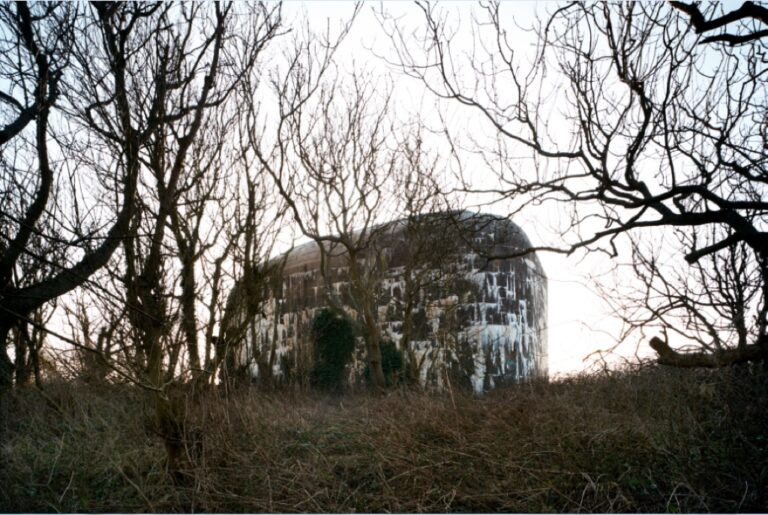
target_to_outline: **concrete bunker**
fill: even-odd
[[[404,352],[412,378],[424,385],[444,386],[448,380],[480,392],[507,383],[547,376],[547,278],[535,253],[494,259],[488,257],[512,255],[532,246],[525,232],[507,218],[464,212],[434,213],[387,223],[371,229],[363,259],[367,271],[375,271],[375,309],[382,337]],[[344,310],[354,321],[359,315],[348,277],[349,256],[338,246],[323,242],[325,253],[315,241],[301,245],[271,261],[262,280],[258,313],[244,323],[248,325],[233,356],[234,366],[254,380],[302,382],[312,365],[311,319],[319,310],[332,305]],[[363,381],[366,359],[361,335],[349,371],[349,383],[354,385]],[[239,284],[230,298],[230,310],[238,307],[236,292],[246,291]]]

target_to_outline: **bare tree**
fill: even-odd
[[[459,213],[451,208],[451,202],[439,180],[438,168],[440,161],[427,148],[422,134],[423,124],[418,122],[414,134],[399,135],[398,147],[404,158],[398,169],[393,171],[395,196],[402,200],[403,227],[398,227],[402,232],[402,241],[393,248],[393,264],[403,266],[402,289],[398,302],[401,313],[402,331],[399,343],[407,362],[408,380],[414,384],[418,384],[424,357],[419,358],[413,348],[415,316],[419,307],[424,308],[427,289],[440,288],[456,278],[457,252],[463,238],[459,233],[457,221]]]
[[[759,357],[759,346],[748,345],[757,338],[758,325],[750,322],[756,320],[761,298],[761,279],[750,248],[743,242],[689,264],[670,251],[677,248],[677,242],[692,236],[688,232],[678,231],[670,236],[676,244],[670,249],[657,234],[652,241],[646,236],[630,234],[631,252],[628,263],[618,266],[612,281],[600,288],[603,295],[613,306],[615,315],[625,323],[625,330],[618,341],[623,341],[631,332],[638,331],[645,336],[660,331],[664,337],[654,336],[650,338],[651,347],[659,353],[659,363],[687,367],[710,367],[753,360]],[[670,333],[677,335],[679,340],[690,343],[686,353],[673,352],[668,343]],[[627,277],[636,277],[634,281],[627,281]]]
[[[747,324],[756,328],[752,342],[720,357],[722,365],[749,356],[766,356],[768,296],[768,234],[765,229],[766,125],[765,67],[760,64],[764,45],[760,31],[750,29],[745,35],[697,36],[739,20],[763,20],[764,9],[748,2],[737,11],[715,15],[716,4],[702,14],[696,6],[681,4],[651,4],[572,3],[559,8],[537,27],[538,47],[532,65],[526,68],[498,2],[485,5],[475,21],[475,45],[463,52],[455,46],[453,26],[438,7],[419,3],[424,23],[415,43],[391,19],[382,18],[394,41],[402,71],[418,79],[439,97],[460,103],[480,114],[498,133],[497,145],[484,148],[489,162],[500,163],[497,188],[467,188],[513,202],[512,212],[545,202],[571,213],[561,242],[539,248],[564,253],[600,249],[615,257],[629,240],[625,236],[654,226],[679,228],[678,250],[696,270],[699,259],[717,259],[745,245],[752,257],[746,261],[750,277],[759,277],[761,288],[760,308]],[[733,44],[733,48],[715,44],[718,40]],[[711,316],[742,316],[734,312]]]
[[[18,57],[1,62],[10,88],[1,101],[17,108],[16,117],[3,129],[2,234],[7,243],[0,244],[0,330],[3,388],[12,385],[13,364],[5,351],[9,330],[16,328],[16,377],[24,376],[25,350],[39,344],[17,345],[28,324],[52,333],[94,359],[88,365],[97,381],[113,373],[153,393],[157,428],[166,445],[170,470],[178,473],[186,434],[182,401],[174,397],[187,392],[173,385],[179,377],[212,381],[215,365],[214,332],[223,315],[222,288],[238,279],[229,255],[244,233],[237,220],[238,175],[248,172],[236,167],[235,122],[239,115],[235,95],[260,74],[257,66],[263,50],[279,33],[281,6],[183,3],[119,4],[95,3],[91,5],[50,4],[31,12],[25,4],[2,8],[3,33],[13,37],[3,42]],[[83,285],[81,304],[67,311],[76,327],[71,338],[30,317],[54,299]],[[36,132],[28,142],[26,125],[34,121]],[[198,321],[201,311],[208,315],[204,325]],[[28,176],[18,181],[20,168]],[[206,350],[201,358],[201,336]]]
[[[92,170],[91,179],[110,181],[115,195],[99,207],[113,213],[102,220],[81,212],[83,197],[70,190],[68,196],[58,190],[68,174],[70,185],[87,179],[87,172],[76,173],[52,158],[51,141],[57,141],[55,152],[69,158],[76,149],[58,140],[51,124],[52,118],[59,115],[59,104],[68,104],[76,82],[81,83],[86,80],[80,69],[71,66],[71,52],[75,34],[79,29],[76,22],[77,6],[62,4],[35,5],[33,9],[23,3],[4,5],[0,11],[4,37],[2,71],[7,89],[0,97],[14,114],[2,131],[0,142],[3,146],[2,242],[0,248],[0,391],[11,386],[13,365],[6,351],[7,337],[12,327],[32,322],[29,315],[47,303],[83,284],[97,270],[105,265],[128,231],[136,188],[137,173],[135,148],[129,143],[121,154],[119,165],[104,171]],[[112,80],[103,82],[101,88],[112,87],[111,96],[101,106],[113,105],[126,114],[119,106],[127,106],[124,63],[125,48],[120,48],[117,39],[127,37],[129,31],[119,36],[111,32],[111,7],[95,7],[93,31],[103,30],[103,43],[113,51],[114,58],[109,69]],[[18,268],[23,255],[47,263],[49,270],[35,278],[18,276]],[[55,248],[58,256],[51,259],[34,254],[35,248]],[[144,7],[135,6],[126,10],[126,17],[138,18],[144,15]],[[75,208],[70,217],[60,211],[65,203]],[[71,121],[66,108],[61,108],[62,124]],[[34,131],[26,130],[34,120]]]
[[[284,231],[286,224],[286,208],[280,196],[275,196],[261,167],[248,149],[248,145],[241,141],[236,167],[239,171],[231,197],[233,210],[230,222],[228,257],[226,261],[214,260],[212,278],[227,275],[230,288],[226,297],[220,293],[215,296],[219,305],[219,334],[214,336],[214,325],[210,314],[206,330],[206,369],[214,379],[217,369],[222,383],[226,386],[233,386],[242,379],[251,359],[246,343],[249,338],[253,342],[251,323],[256,316],[262,314],[268,291],[279,292],[280,288],[275,284],[285,260],[269,261],[275,246]],[[262,363],[262,369],[271,371],[276,357],[275,338],[267,358],[270,364]],[[223,267],[228,264],[229,272]]]
[[[235,5],[172,4],[162,6],[149,21],[148,39],[137,56],[133,77],[145,79],[134,83],[134,113],[151,127],[139,151],[142,173],[142,203],[133,220],[133,234],[139,236],[124,241],[126,302],[132,308],[128,314],[141,356],[139,376],[158,392],[156,399],[157,421],[167,449],[170,469],[178,472],[187,435],[181,401],[175,400],[167,387],[173,378],[188,368],[201,386],[211,379],[213,332],[206,330],[206,362],[200,362],[198,308],[202,300],[208,300],[209,328],[220,314],[221,268],[236,239],[227,233],[233,210],[223,202],[217,204],[218,211],[211,217],[208,204],[215,196],[225,194],[220,182],[231,178],[222,172],[229,160],[222,152],[227,136],[231,137],[236,106],[229,103],[245,78],[253,73],[262,50],[278,33],[280,6],[259,6],[246,13],[249,26],[240,32],[232,32],[238,22]],[[213,268],[204,289],[197,282],[203,262],[208,261]]]
[[[687,15],[694,30],[698,34],[705,35],[699,43],[710,43],[723,42],[732,46],[752,43],[768,36],[768,29],[757,30],[750,22],[757,22],[768,25],[768,9],[751,1],[747,0],[738,8],[728,12],[714,13],[710,8],[709,12],[702,12],[697,3],[688,3],[676,1],[670,1],[671,5]],[[737,25],[736,32],[723,31],[718,34],[707,34],[722,28],[728,30],[728,25],[732,26]]]
[[[286,133],[293,156],[284,171],[272,169],[274,161],[264,158],[263,163],[271,173],[303,233],[318,243],[324,263],[321,270],[329,287],[335,279],[328,274],[341,261],[348,274],[349,293],[328,288],[329,302],[354,308],[364,328],[367,358],[373,383],[378,387],[385,387],[380,351],[381,333],[377,310],[378,285],[387,266],[378,250],[381,233],[386,229],[380,224],[389,214],[387,181],[397,164],[397,156],[386,148],[392,131],[387,109],[388,97],[376,102],[376,93],[370,80],[354,77],[350,88],[334,82],[320,88],[316,101],[301,107],[287,120]]]
[[[340,84],[338,75],[324,81],[327,70],[332,66],[332,55],[348,29],[349,25],[342,28],[340,37],[332,41],[327,35],[320,44],[307,44],[306,51],[299,43],[287,70],[273,79],[273,87],[279,102],[278,122],[273,141],[268,145],[257,123],[257,106],[252,106],[253,120],[249,128],[252,148],[260,163],[273,179],[302,233],[318,244],[322,261],[321,270],[326,276],[329,303],[352,306],[364,330],[367,358],[374,386],[381,388],[386,385],[381,362],[381,331],[377,310],[378,283],[387,266],[379,249],[381,233],[388,229],[380,223],[392,215],[388,178],[400,164],[401,155],[388,146],[393,129],[388,110],[390,99],[387,93],[374,87],[371,79],[354,73],[348,86]],[[343,264],[349,287],[348,293],[331,289],[328,272],[334,262]]]

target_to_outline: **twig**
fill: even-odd
[[[72,483],[74,476],[74,471],[73,471],[70,476],[69,482],[68,483],[64,490],[61,494],[58,499],[58,503],[61,504],[67,491],[68,491]]]
[[[124,480],[132,486],[144,501],[149,509],[149,512],[157,513],[157,511],[151,502],[147,497],[139,486],[127,476],[123,470],[109,457],[110,464],[118,471],[118,473],[122,476]]]

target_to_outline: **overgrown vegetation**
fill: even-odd
[[[318,312],[312,323],[312,335],[315,347],[315,360],[311,375],[311,384],[318,388],[330,391],[341,391],[345,385],[346,366],[351,360],[355,345],[355,336],[352,322],[343,314],[327,308]]]
[[[768,373],[759,366],[706,371],[670,369],[648,366],[623,372],[504,388],[481,397],[396,390],[384,396],[350,395],[341,397],[242,390],[222,399],[216,391],[187,406],[187,426],[200,437],[187,451],[189,465],[176,485],[165,472],[165,453],[153,427],[143,423],[153,405],[141,392],[126,386],[85,387],[70,383],[51,385],[42,392],[23,388],[5,396],[0,405],[0,510],[28,512],[162,511],[335,512],[369,511],[498,512],[656,511],[660,512],[763,511],[768,504]]]
[[[403,354],[391,340],[386,340],[381,344],[382,358],[382,367],[385,377],[387,386],[396,385],[402,381],[404,365]]]
[[[381,342],[382,369],[385,380],[385,384],[388,388],[402,383],[404,379],[404,364],[403,353],[397,347],[395,343],[390,340],[385,340]],[[366,366],[363,372],[364,378],[367,383],[372,384],[369,366]]]
[[[365,9],[388,42],[383,52],[351,37],[364,6],[355,3],[344,20],[315,19],[278,3],[130,2],[0,3],[0,403],[0,511],[569,511],[759,511],[767,507],[768,250],[766,45],[768,8],[749,1],[734,9],[720,4],[575,2],[551,10],[524,29],[501,2],[486,2],[464,19],[441,6],[418,1],[416,28],[400,8]],[[658,363],[682,367],[729,367],[712,371],[644,367],[546,384],[508,385],[481,398],[460,393],[480,356],[487,388],[504,385],[488,342],[469,352],[450,348],[468,342],[460,295],[439,296],[464,282],[484,293],[477,328],[508,325],[518,342],[554,323],[536,315],[526,298],[493,281],[494,292],[518,304],[515,321],[486,310],[491,289],[465,274],[453,257],[533,260],[535,251],[608,254],[616,268],[603,293],[625,329],[618,342],[637,330],[658,354]],[[505,245],[496,231],[489,249],[462,227],[488,224],[487,214],[467,219],[468,205],[551,225],[535,244]],[[372,392],[329,396],[342,389],[355,338],[361,338]],[[317,244],[320,267],[313,271],[307,252],[295,263],[269,257],[300,237]],[[304,331],[312,297],[334,303],[315,323],[314,340]],[[384,324],[402,325],[398,348],[388,340]],[[426,359],[451,353],[444,367],[418,368]],[[460,213],[450,233],[435,222],[449,213]],[[428,330],[440,335],[430,351],[422,353]],[[404,234],[402,254],[385,244]],[[352,44],[384,65],[381,74]],[[251,389],[254,374],[272,393]],[[293,391],[275,384],[294,375]],[[429,392],[438,377],[445,391]]]

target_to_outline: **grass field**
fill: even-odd
[[[181,511],[232,512],[478,512],[751,512],[768,510],[768,373],[761,367],[708,371],[675,370],[646,366],[628,371],[511,387],[479,397],[455,392],[431,393],[397,390],[384,395],[354,394],[334,397],[308,393],[240,391],[225,398],[215,392],[187,406],[187,426],[194,437],[187,449],[186,469],[174,481],[165,471],[164,446],[151,425],[151,404],[143,393],[118,384],[95,387],[68,383],[49,385],[43,393],[33,390],[14,392],[0,402],[0,510],[7,512]]]

